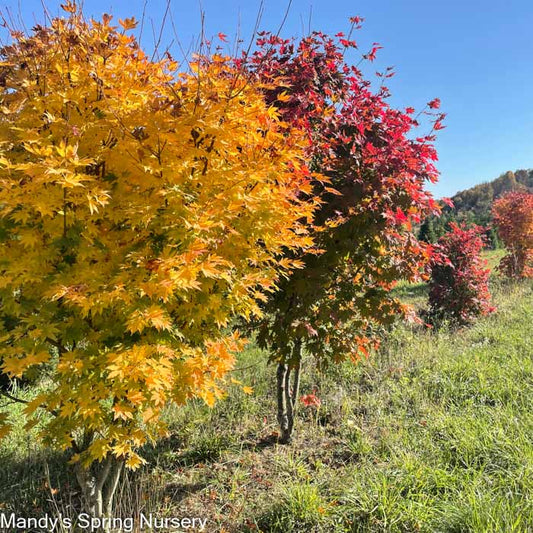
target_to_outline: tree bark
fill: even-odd
[[[278,414],[278,422],[280,430],[280,442],[287,443],[290,438],[289,425],[289,417],[287,404],[286,387],[287,375],[289,371],[288,365],[279,363],[277,371],[277,392]]]
[[[290,442],[292,435],[297,405],[300,381],[301,353],[301,349],[302,345],[300,340],[295,342],[292,360],[297,362],[290,365],[282,363],[278,364],[277,375],[277,393],[278,415],[278,421],[280,429],[280,442],[286,444]],[[293,374],[292,385],[291,384],[291,374]]]
[[[112,518],[114,509],[114,498],[120,479],[123,469],[124,462],[115,460],[111,472],[111,476],[105,491],[103,503],[106,516]]]
[[[81,489],[84,509],[90,516],[98,519],[107,518],[113,518],[114,504],[114,497],[119,483],[123,468],[124,463],[113,456],[109,455],[102,466],[95,473],[95,468],[84,468],[79,462],[75,467],[76,478]],[[107,532],[110,528],[103,528]]]

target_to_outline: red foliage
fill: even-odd
[[[435,130],[440,128],[445,114],[434,111],[441,103],[434,99],[422,112],[433,121],[432,132],[419,137],[414,132],[418,124],[412,109],[395,109],[388,104],[389,91],[382,83],[376,90],[357,67],[346,63],[346,48],[358,48],[350,36],[331,37],[320,32],[315,32],[297,43],[266,33],[261,34],[256,52],[242,58],[237,62],[254,81],[262,83],[267,103],[275,107],[285,122],[308,132],[309,143],[307,156],[311,170],[318,173],[313,185],[313,192],[321,195],[323,203],[314,221],[317,228],[315,242],[322,253],[303,257],[304,268],[294,272],[267,304],[267,317],[259,337],[260,342],[270,346],[278,361],[291,360],[293,342],[300,338],[308,351],[320,359],[337,361],[350,356],[356,360],[364,351],[360,338],[368,339],[367,347],[373,346],[378,328],[406,312],[405,306],[391,296],[390,291],[398,279],[418,280],[425,275],[432,253],[431,245],[419,242],[413,232],[414,225],[430,214],[439,214],[440,208],[426,188],[427,183],[437,181],[438,173],[434,165],[437,156],[433,143]],[[362,55],[363,60],[371,61],[380,47],[375,42],[369,53]],[[391,75],[389,68],[380,81]]]
[[[498,268],[506,275],[513,278],[533,278],[533,194],[525,191],[514,191],[506,194],[494,202],[492,211],[494,222],[497,227],[499,235],[509,253],[502,259]]]
[[[300,402],[307,407],[312,407],[316,408],[320,407],[321,403],[320,397],[319,399],[314,392],[313,393],[302,396],[301,395]]]
[[[484,228],[475,225],[470,227],[451,223],[451,231],[439,239],[438,250],[441,254],[439,260],[433,265],[430,286],[429,300],[430,304],[430,319],[435,323],[447,320],[456,325],[465,325],[474,321],[477,317],[491,313],[496,309],[491,306],[488,280],[490,272],[480,254],[485,245]]]

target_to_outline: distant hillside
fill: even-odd
[[[523,188],[533,191],[533,169],[526,170],[508,171],[492,181],[483,183],[455,194],[451,199],[454,205],[453,209],[446,206],[443,210],[441,217],[430,217],[423,222],[420,229],[419,239],[429,242],[434,242],[446,232],[450,222],[464,222],[473,223],[484,226],[490,226],[491,220],[491,207],[494,200],[508,191]],[[499,245],[495,230],[489,230],[487,234],[494,248]]]

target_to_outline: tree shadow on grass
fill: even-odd
[[[398,286],[392,290],[392,295],[401,299],[424,299],[428,297],[429,289],[428,285],[425,283],[416,283],[410,284],[402,284]]]
[[[33,452],[23,459],[15,457],[13,453],[3,453],[0,457],[0,510],[5,513],[13,512],[17,515],[26,517],[39,516],[54,510],[54,500],[58,501],[64,499],[64,505],[72,505],[72,501],[76,501],[76,481],[68,462],[69,457],[63,453],[39,451]]]
[[[276,433],[272,433],[272,434],[252,440],[248,440],[242,444],[241,449],[249,451],[258,451],[266,449],[275,447],[279,445],[285,445],[280,442],[279,435]]]
[[[186,498],[191,495],[201,491],[207,488],[208,484],[205,482],[201,483],[170,483],[165,486],[165,495],[169,496],[174,503],[178,503]]]

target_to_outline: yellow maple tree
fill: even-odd
[[[161,410],[171,402],[182,404],[192,397],[202,398],[210,405],[223,394],[224,379],[243,341],[225,328],[232,317],[258,315],[259,304],[274,287],[280,275],[297,266],[282,253],[312,246],[306,227],[318,202],[311,198],[309,173],[300,157],[306,137],[280,120],[255,87],[238,75],[223,56],[199,57],[184,73],[169,55],[160,61],[151,60],[127,31],[136,26],[131,18],[113,27],[111,17],[87,21],[75,5],[66,3],[67,18],[55,18],[48,27],[35,27],[30,35],[14,32],[13,43],[0,49],[0,358],[3,372],[14,378],[37,372],[43,377],[40,393],[24,409],[30,425],[43,410],[47,413],[40,435],[46,444],[73,451],[78,477],[92,513],[109,514],[113,492],[123,464],[134,469],[143,462],[138,448],[166,433]],[[0,435],[8,432],[10,420],[0,416]],[[112,496],[106,502],[102,492],[105,485]]]

